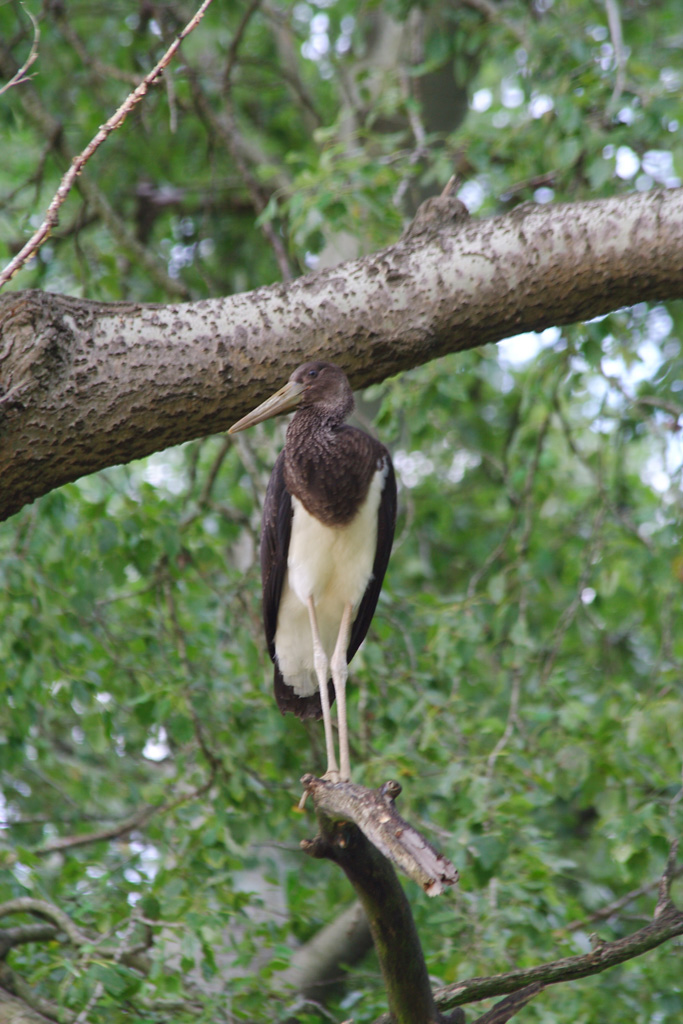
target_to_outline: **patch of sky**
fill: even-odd
[[[178,458],[174,456],[174,452],[162,452],[148,457],[142,469],[142,476],[145,482],[156,488],[162,488],[174,495],[182,493],[186,485],[185,473]]]
[[[660,81],[664,89],[669,92],[679,93],[683,88],[683,72],[677,68],[665,67],[660,72]]]
[[[503,106],[509,109],[513,109],[521,106],[524,100],[524,92],[517,82],[513,79],[504,78],[501,84],[501,101]]]
[[[640,160],[636,153],[628,146],[622,145],[617,148],[616,153],[616,175],[624,180],[634,177],[640,168]]]
[[[608,33],[607,27],[603,25],[591,25],[586,27],[586,32],[595,42],[602,42],[607,39]]]
[[[159,762],[165,759],[170,753],[167,734],[163,726],[159,726],[152,730],[149,735],[142,752],[143,757],[152,761]]]
[[[617,117],[617,121],[624,124],[629,125],[633,124],[633,123],[636,118],[636,113],[634,109],[628,105],[619,110]]]
[[[457,193],[458,197],[472,214],[479,210],[483,203],[486,196],[486,190],[482,183],[476,179],[471,179],[463,184]]]
[[[493,95],[491,90],[487,88],[483,88],[474,92],[470,101],[470,108],[476,112],[479,113],[485,112],[491,106],[493,99]]]
[[[548,94],[540,94],[533,96],[530,102],[528,108],[530,114],[533,119],[538,119],[553,109],[554,105],[553,99]]]
[[[553,189],[547,186],[543,186],[536,189],[533,194],[534,201],[540,204],[545,204],[551,202],[554,197],[555,193]]]
[[[138,871],[148,879],[153,880],[159,870],[160,856],[158,849],[152,845],[139,842],[134,840],[130,842],[129,846],[130,852],[138,857]]]
[[[667,187],[678,187],[681,183],[681,179],[674,172],[673,153],[663,150],[649,150],[644,153],[641,162],[642,171],[656,182]]]
[[[423,479],[434,471],[434,462],[419,450],[408,452],[401,449],[394,453],[393,460],[395,468],[403,485],[410,490],[419,484]]]
[[[520,366],[536,357],[540,351],[556,344],[561,338],[560,327],[550,327],[540,332],[526,332],[500,341],[497,346],[500,364],[504,367]]]
[[[460,449],[453,454],[452,462],[446,474],[448,480],[452,483],[459,483],[464,477],[467,470],[471,468],[475,468],[481,463],[481,458],[478,454],[462,449]]]

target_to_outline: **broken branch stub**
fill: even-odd
[[[382,854],[395,864],[410,878],[419,884],[429,896],[436,896],[458,881],[458,873],[454,865],[434,848],[419,832],[398,814],[394,801],[401,791],[400,783],[389,781],[375,791],[349,782],[333,783],[308,774],[301,779],[304,789],[313,799],[316,809],[334,821],[352,821]]]

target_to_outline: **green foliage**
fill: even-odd
[[[431,976],[444,983],[586,951],[592,931],[609,940],[629,933],[653,913],[654,889],[597,924],[590,916],[660,875],[671,840],[680,835],[683,648],[680,436],[683,308],[639,305],[586,325],[544,332],[537,357],[521,364],[492,349],[451,357],[370,390],[363,405],[396,455],[401,505],[396,546],[371,635],[352,665],[350,702],[355,778],[372,786],[395,776],[405,786],[400,806],[461,868],[460,893],[432,902],[410,887]],[[340,873],[298,852],[314,822],[296,811],[301,773],[324,766],[321,728],[280,717],[270,696],[271,668],[261,636],[256,550],[260,499],[283,432],[265,426],[229,445],[215,436],[49,493],[0,528],[0,772],[1,786],[0,903],[25,895],[54,903],[93,941],[77,947],[56,939],[16,946],[8,956],[9,967],[70,1020],[87,1006],[101,1022],[262,1020],[291,1015],[293,994],[281,984],[293,947],[309,939],[352,899]],[[617,96],[617,62],[603,4],[558,0],[552,5],[509,2],[490,23],[469,8],[424,4],[425,47],[418,63],[379,70],[371,59],[373,6],[288,4],[256,11],[246,25],[227,86],[223,75],[245,6],[215,3],[166,78],[84,171],[112,207],[113,218],[74,194],[49,245],[13,283],[97,297],[169,301],[169,280],[193,298],[247,289],[276,279],[280,270],[264,232],[280,237],[296,272],[344,230],[362,252],[393,240],[410,205],[461,172],[464,198],[483,212],[502,212],[521,200],[575,199],[674,182],[682,162],[678,2],[621,3],[624,76]],[[0,163],[0,255],[8,258],[40,220],[64,169],[191,13],[188,8],[49,4],[43,10],[37,76],[0,99],[3,138],[14,159]],[[671,945],[595,979],[559,987],[524,1010],[529,1022],[679,1020],[681,1013],[680,950]],[[331,1011],[336,1019],[371,1020],[386,1007],[375,960],[356,967]],[[470,106],[442,125],[419,90],[445,71],[470,95]],[[25,60],[33,31],[19,4],[0,5],[3,59]],[[321,1018],[311,1005],[295,1010],[301,1022]],[[401,2],[393,13],[407,19],[416,8]],[[155,273],[128,242],[140,243]]]

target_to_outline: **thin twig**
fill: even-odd
[[[411,82],[405,70],[401,69],[399,76],[408,118],[415,142],[414,147],[408,158],[408,164],[412,167],[427,154],[426,131],[421,119],[418,108],[414,101],[411,89]],[[399,209],[410,182],[410,175],[408,171],[402,178],[392,200],[394,206]]]
[[[513,682],[512,686],[508,716],[504,730],[488,758],[487,764],[486,779],[489,784],[492,780],[496,761],[504,749],[513,732],[515,726],[518,722],[518,717],[522,675],[521,666],[516,666],[512,673]]]
[[[626,61],[618,0],[605,0],[605,4],[610,35],[614,52],[616,68],[616,77],[613,92],[608,105],[608,112],[613,112],[616,108],[623,92],[625,83]]]
[[[536,982],[508,996],[485,1013],[474,1020],[473,1024],[504,1024],[526,1006],[528,1002],[543,990],[545,986],[540,982]]]
[[[74,50],[85,67],[91,69],[94,74],[104,80],[111,79],[116,80],[128,85],[137,86],[139,79],[139,74],[122,70],[114,65],[106,64],[89,54],[87,47],[82,39],[70,23],[68,13],[65,7],[55,4],[53,8],[55,17],[61,33]]]
[[[586,918],[571,922],[565,929],[569,932],[583,931],[591,925],[602,920],[608,920],[629,904],[642,896],[646,895],[659,888],[662,879],[657,879],[630,891],[607,905],[596,910]],[[683,875],[683,865],[679,865],[672,874],[672,880]]]
[[[223,77],[223,88],[226,92],[230,90],[232,73],[235,65],[239,48],[245,32],[253,16],[261,5],[262,0],[251,0],[251,2],[245,11],[231,43],[227,56]]]
[[[57,838],[32,851],[34,855],[42,856],[55,852],[119,838],[131,831],[142,829],[152,817],[158,814],[165,814],[174,810],[179,806],[200,797],[212,786],[215,776],[215,772],[211,771],[206,781],[188,793],[184,793],[161,805],[150,805],[140,808],[136,813],[116,825],[107,828],[92,832]]]
[[[31,65],[34,63],[38,56],[38,45],[40,37],[40,31],[38,23],[34,16],[28,9],[24,8],[25,12],[33,24],[34,34],[32,45],[28,57],[24,63],[4,86],[0,87],[0,95],[7,91],[13,87],[27,81],[29,77],[26,73]],[[25,5],[21,4],[22,8]]]
[[[130,112],[138,105],[172,59],[184,38],[196,27],[213,0],[204,0],[200,7],[154,67],[128,96],[118,109],[100,128],[91,141],[79,155],[74,158],[70,167],[63,177],[57,190],[48,208],[44,221],[23,248],[10,262],[0,274],[0,288],[11,279],[14,275],[38,249],[49,236],[58,219],[59,210],[66,199],[78,176],[95,152],[114,130],[121,126]]]

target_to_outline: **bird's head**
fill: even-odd
[[[298,408],[316,408],[330,417],[342,421],[349,415],[353,408],[354,403],[352,391],[345,373],[336,365],[320,361],[312,361],[299,366],[292,374],[286,384],[278,391],[255,409],[229,428],[229,433],[235,433],[279,414],[286,413]]]

